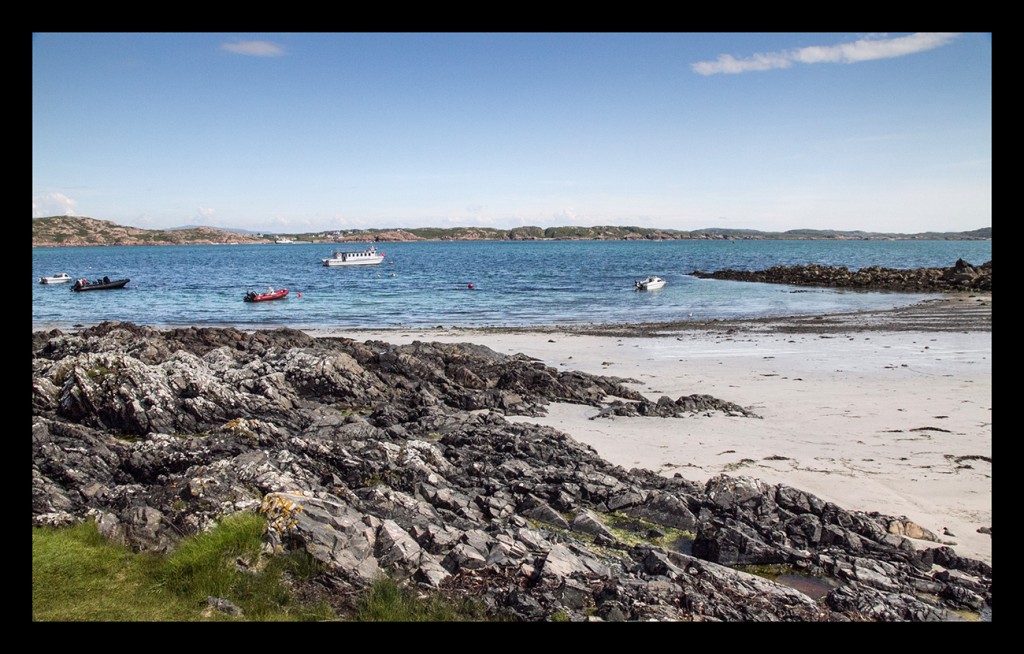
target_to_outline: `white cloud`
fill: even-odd
[[[283,56],[286,52],[281,46],[267,41],[237,41],[239,42],[226,43],[221,46],[223,50],[237,54],[252,56],[268,57]]]
[[[33,218],[60,215],[70,216],[75,214],[76,201],[60,193],[54,192],[33,197]]]
[[[584,225],[588,219],[586,217],[579,214],[572,208],[564,208],[563,210],[557,211],[551,216],[552,224],[559,225]]]
[[[363,222],[342,216],[336,216],[331,219],[333,223],[332,229],[346,229],[353,228],[358,225],[362,225]]]
[[[827,46],[813,46],[777,53],[760,53],[745,59],[737,59],[730,55],[720,55],[716,61],[697,62],[691,65],[693,71],[702,75],[725,73],[729,74],[787,68],[797,63],[809,64],[822,63],[851,63],[904,56],[933,49],[947,44],[957,37],[957,33],[919,33],[908,36],[891,38],[875,36],[863,38],[851,43]]]
[[[214,219],[216,212],[214,209],[205,207],[199,207],[196,214],[193,219],[196,224],[205,225],[211,225],[216,224]]]

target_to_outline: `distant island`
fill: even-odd
[[[779,232],[764,232],[755,230],[712,228],[689,231],[628,226],[558,227],[545,228],[530,226],[503,229],[480,227],[338,230],[294,234],[263,233],[198,226],[153,230],[124,226],[108,221],[76,216],[53,216],[33,219],[32,247],[235,244],[306,242],[333,243],[352,242],[473,241],[575,240],[985,240],[991,239],[991,227],[962,232],[929,232],[908,234],[802,229]]]

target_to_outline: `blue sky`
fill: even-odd
[[[79,215],[150,229],[196,224],[286,233],[339,229],[486,226],[630,225],[687,230],[713,227],[777,231],[805,228],[893,232],[964,231],[992,225],[992,38],[984,33],[36,33],[32,43],[32,134],[33,216]]]

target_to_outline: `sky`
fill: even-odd
[[[493,228],[616,225],[685,230],[720,228],[761,230],[824,229],[906,233],[964,231],[992,226],[992,36],[986,33],[35,33],[32,37],[32,218],[73,214],[151,230],[192,225],[292,234],[333,230],[476,226]]]

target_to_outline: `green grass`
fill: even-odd
[[[786,564],[761,564],[759,565],[752,564],[746,565],[735,566],[735,569],[767,579],[774,582],[780,575],[799,575],[804,574],[792,565]]]
[[[685,540],[694,541],[695,533],[679,529],[656,524],[640,518],[620,513],[613,513],[604,516],[606,525],[618,540],[631,546],[643,543],[647,543],[666,549],[673,550],[677,549],[679,543]],[[661,536],[651,536],[652,532],[659,532]]]
[[[242,513],[226,518],[215,529],[185,540],[169,554],[138,553],[107,541],[91,521],[64,528],[32,527],[32,621],[91,622],[175,622],[224,621],[247,622],[310,621],[440,622],[487,620],[482,606],[469,600],[450,601],[439,595],[420,597],[415,591],[386,576],[375,581],[355,600],[354,607],[341,616],[324,600],[304,604],[295,599],[289,580],[308,580],[320,572],[320,564],[303,551],[273,556],[259,555],[267,520],[258,514]],[[207,597],[226,598],[243,611],[240,616],[209,609]]]
[[[194,619],[199,613],[185,601],[162,589],[154,583],[155,559],[142,555],[133,556],[127,549],[107,544],[91,522],[64,529],[32,528],[32,615],[34,621],[137,621],[141,620],[172,621]]]
[[[357,602],[354,619],[361,622],[454,622],[484,620],[482,607],[469,600],[458,602],[451,602],[436,595],[429,597],[418,597],[412,589],[401,585],[390,577],[380,577],[363,594]]]
[[[227,518],[214,530],[184,541],[176,551],[167,555],[137,553],[106,541],[90,521],[67,528],[33,528],[33,574],[32,613],[34,621],[296,621],[337,619],[327,604],[304,606],[295,602],[283,581],[287,575],[315,574],[315,566],[301,554],[271,557],[258,573],[237,569],[236,557],[256,562],[265,520],[256,514],[240,514]],[[230,600],[244,612],[242,617],[207,609],[206,598],[211,596]]]

